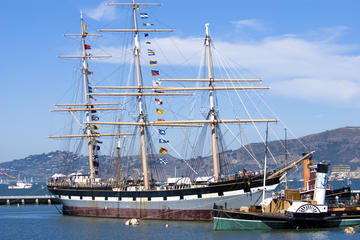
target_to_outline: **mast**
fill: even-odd
[[[266,200],[265,199],[265,195],[266,181],[267,162],[268,143],[268,124],[267,122],[266,135],[265,148],[264,165],[264,171],[263,175],[264,173],[263,184],[263,188],[262,201]]]
[[[288,154],[287,139],[287,130],[285,127],[285,166],[287,166]],[[287,173],[285,176],[285,189],[288,189],[288,184]]]
[[[87,110],[89,111],[86,111],[86,130],[88,146],[89,162],[90,171],[90,175],[91,183],[94,179],[94,174],[95,172],[93,162],[93,156],[91,138],[92,133],[91,132],[91,124],[88,123],[91,121],[91,111],[89,110],[90,106],[89,106],[88,85],[88,65],[86,56],[85,41],[85,36],[86,38],[87,34],[85,31],[85,26],[83,22],[83,16],[81,11],[81,33],[82,55],[82,65],[83,65],[82,69],[84,92],[84,98]]]
[[[138,93],[142,93],[142,85],[140,71],[140,46],[138,36],[138,29],[136,15],[136,11],[135,0],[132,0],[133,4],[133,9],[134,31],[134,40],[135,44],[134,51],[136,66],[136,75],[137,79]],[[140,128],[141,148],[142,164],[143,176],[144,186],[145,190],[149,190],[148,168],[147,162],[145,135],[145,128],[142,124],[139,128]],[[146,121],[145,116],[143,110],[143,100],[142,95],[138,95],[139,113],[139,123],[140,121],[142,123]]]
[[[130,3],[108,3],[107,5],[132,6],[133,19],[134,25],[134,29],[100,29],[100,31],[115,32],[134,32],[134,53],[136,69],[137,89],[137,93],[132,96],[137,96],[138,102],[139,113],[138,120],[140,124],[139,126],[140,132],[140,146],[142,162],[143,179],[145,191],[150,189],[149,183],[148,169],[146,149],[145,130],[145,125],[147,121],[145,112],[144,111],[144,107],[143,98],[146,94],[143,93],[143,87],[141,74],[140,57],[140,53],[139,32],[161,32],[174,31],[170,29],[138,29],[136,13],[137,8],[144,5],[151,6],[156,6],[161,4],[153,3],[136,3],[134,0]]]
[[[119,174],[121,174],[120,170],[121,172],[120,159],[120,150],[121,144],[120,137],[118,137],[117,141],[117,145],[116,149],[117,153],[117,183],[120,184],[121,179],[121,175]],[[120,127],[118,127],[119,133],[120,131]]]
[[[210,87],[209,94],[209,104],[210,108],[209,110],[210,120],[215,120],[216,118],[216,114],[214,106],[213,91],[211,88],[213,88],[213,77],[212,72],[211,51],[210,49],[211,39],[209,35],[209,24],[205,24],[206,34],[205,41],[207,60],[208,71],[209,89]],[[219,162],[217,152],[216,132],[215,127],[215,122],[211,122],[211,134],[212,148],[213,162],[214,180],[216,183],[219,179]]]
[[[86,49],[90,49],[88,45],[87,46],[85,42],[85,38],[89,36],[103,36],[98,34],[89,34],[85,31],[87,27],[84,23],[82,12],[80,14],[81,34],[65,34],[65,36],[77,36],[81,37],[81,41],[82,53],[80,56],[57,56],[63,58],[80,58],[82,63],[82,77],[83,85],[84,103],[80,104],[59,104],[56,106],[69,106],[65,109],[51,110],[56,112],[61,111],[67,111],[72,114],[76,121],[79,123],[75,116],[72,112],[79,111],[86,111],[86,118],[85,127],[79,124],[82,129],[83,127],[83,134],[71,135],[55,136],[51,136],[48,138],[64,138],[83,137],[87,138],[89,159],[89,166],[90,178],[91,184],[94,180],[96,172],[94,166],[94,155],[93,149],[96,145],[96,141],[95,137],[106,136],[114,136],[114,134],[100,134],[92,131],[92,112],[98,110],[125,110],[120,108],[94,108],[94,105],[102,105],[100,104],[92,104],[89,98],[91,97],[89,93],[91,93],[89,83],[88,77],[91,73],[88,69],[88,58],[98,58],[111,57],[109,56],[94,56],[86,53]],[[82,106],[85,108],[70,108],[73,106],[77,107]],[[112,105],[112,103],[106,103],[103,105]],[[98,151],[97,147],[95,151]]]

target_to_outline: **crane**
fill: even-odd
[[[0,172],[0,175],[3,175],[8,177],[12,179],[16,179],[16,177],[15,177],[3,172]]]

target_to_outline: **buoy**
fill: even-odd
[[[167,224],[166,223],[165,228],[168,228],[170,226]]]
[[[347,227],[344,231],[344,233],[349,234],[355,234],[355,229],[352,227]]]
[[[125,223],[125,225],[130,225],[128,226],[133,225],[139,225],[139,220],[135,218],[134,218],[127,220]]]

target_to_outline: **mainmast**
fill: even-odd
[[[172,31],[174,30],[160,29],[138,29],[137,21],[137,17],[136,10],[140,8],[141,5],[150,5],[152,6],[157,5],[161,5],[156,3],[136,3],[135,0],[132,0],[132,3],[109,3],[106,5],[123,5],[132,6],[133,19],[134,25],[134,29],[100,29],[100,31],[123,32],[134,32],[134,53],[136,69],[137,89],[137,93],[134,95],[137,96],[138,102],[139,113],[138,118],[140,133],[140,143],[142,162],[143,179],[145,191],[150,189],[148,173],[148,169],[146,149],[145,130],[145,123],[147,122],[146,115],[144,109],[143,96],[146,96],[143,92],[143,86],[141,73],[140,58],[140,53],[139,32],[153,32]]]
[[[137,24],[136,11],[135,0],[133,0],[133,9],[134,31],[134,42],[135,46],[134,48],[134,52],[136,67],[136,75],[137,79],[138,93],[142,93],[142,84],[140,72],[140,47],[138,35],[138,28]],[[149,189],[149,185],[148,170],[147,161],[145,135],[145,126],[142,125],[138,128],[140,128],[141,150],[142,161],[143,177],[145,191]],[[144,123],[142,122],[146,122],[146,118],[144,113],[143,110],[143,99],[142,95],[138,95],[139,113],[139,122]]]
[[[210,120],[216,120],[216,112],[214,107],[214,103],[213,90],[210,88],[213,88],[213,76],[212,72],[211,51],[211,39],[209,35],[209,24],[205,24],[206,34],[205,41],[207,60],[208,73],[209,83],[209,105],[210,107],[209,112]],[[213,163],[214,179],[216,183],[219,179],[219,163],[217,151],[216,132],[216,128],[215,122],[211,122],[211,133],[212,149]]]

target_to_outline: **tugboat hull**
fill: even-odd
[[[230,210],[214,210],[214,217],[213,222],[214,230],[222,231],[245,230],[260,230],[283,229],[328,228],[343,227],[352,226],[360,224],[360,208],[358,207],[353,210],[335,211],[331,211],[324,213],[289,213],[280,215],[280,214],[275,215],[259,213],[248,213]]]

